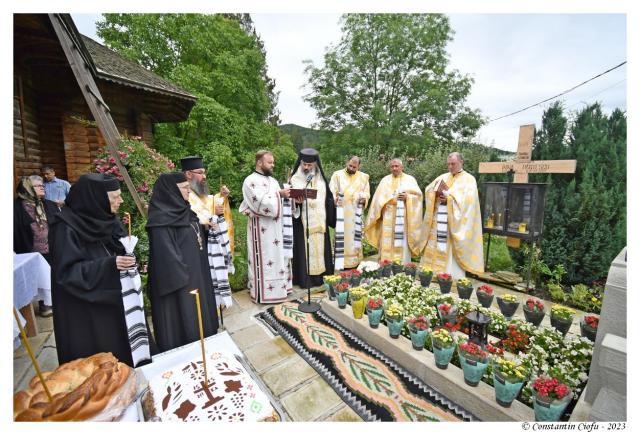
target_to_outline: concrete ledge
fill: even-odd
[[[599,392],[595,400],[591,409],[590,418],[591,421],[626,421],[626,397],[615,392],[607,388],[602,388]]]
[[[324,299],[322,303],[322,308],[325,313],[337,322],[380,351],[444,396],[463,407],[481,420],[486,421],[534,421],[534,410],[515,400],[509,408],[502,407],[495,400],[494,388],[482,382],[476,387],[470,387],[465,383],[462,370],[452,364],[445,370],[438,369],[435,364],[433,354],[426,350],[418,351],[414,350],[409,339],[401,336],[397,339],[390,338],[386,327],[382,325],[376,329],[369,327],[366,315],[361,319],[354,319],[350,307],[343,309],[338,308],[337,302]]]

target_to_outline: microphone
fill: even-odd
[[[306,179],[306,184],[309,184],[313,178],[314,174],[313,173],[309,173]]]

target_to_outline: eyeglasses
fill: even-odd
[[[44,185],[43,184],[40,184],[36,185],[32,185],[33,188],[44,188]]]
[[[189,170],[189,172],[199,175],[205,175],[205,170],[193,171],[195,170]]]

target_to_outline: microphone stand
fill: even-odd
[[[308,207],[307,187],[313,178],[309,178],[306,183],[304,190],[304,198],[306,221],[307,222],[306,229],[306,273],[307,295],[307,302],[301,302],[298,307],[299,311],[306,313],[314,313],[320,310],[320,304],[311,301],[310,282],[310,277],[309,242],[309,230]]]

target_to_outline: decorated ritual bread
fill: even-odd
[[[80,421],[84,420],[101,421],[108,421],[117,419],[135,398],[136,390],[135,372],[127,365],[118,361],[111,353],[101,353],[71,361],[60,366],[52,372],[43,372],[43,377],[52,397],[51,403],[38,376],[31,380],[27,389],[14,393],[14,421]]]
[[[201,356],[175,366],[149,380],[149,393],[143,396],[142,406],[147,419],[157,417],[164,421],[221,421],[225,422],[242,421],[271,421],[279,419],[269,400],[239,362],[230,353],[212,352],[206,354],[208,379],[208,388],[205,388],[204,369]]]

